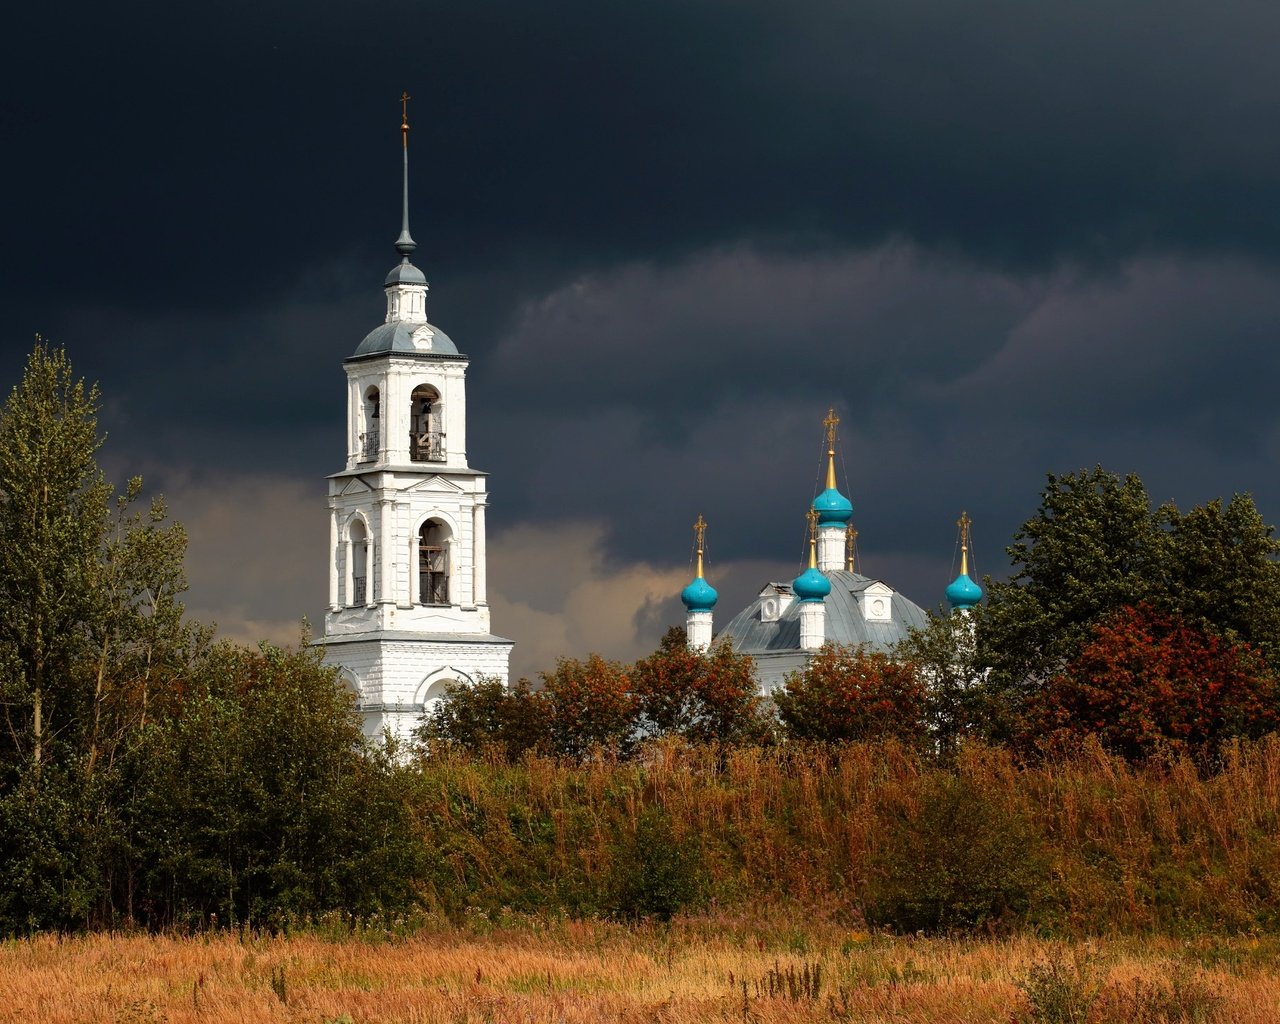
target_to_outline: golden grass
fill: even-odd
[[[70,938],[47,936],[0,945],[0,1020],[49,1022],[201,1022],[475,1022],[716,1021],[799,1022],[842,1020],[913,1022],[1030,1020],[1021,988],[1035,965],[1057,962],[1068,975],[1091,981],[1104,992],[1090,1021],[1142,1024],[1146,1021],[1272,1022],[1280,1019],[1280,938],[1098,939],[1069,945],[1026,938],[1001,940],[897,939],[868,935],[820,922],[802,925],[688,918],[666,928],[530,919],[484,933],[479,928],[431,931],[400,939],[328,939],[316,934],[281,937],[100,935]],[[1177,983],[1197,997],[1180,1003],[1188,1015],[1170,1015],[1168,995]],[[821,972],[817,989],[798,985],[806,969]]]

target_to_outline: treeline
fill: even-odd
[[[64,352],[38,345],[0,415],[0,799],[0,932],[116,926],[276,925],[335,910],[361,914],[411,907],[427,856],[404,796],[400,770],[376,751],[364,749],[351,700],[313,654],[212,644],[209,632],[183,618],[185,536],[158,502],[139,512],[140,480],[116,497],[98,469],[97,391],[75,378]]]
[[[1280,547],[1248,495],[1208,503],[1183,514],[1173,505],[1153,507],[1140,481],[1096,469],[1049,479],[1038,512],[1022,526],[1008,550],[1014,572],[1008,581],[985,580],[988,600],[967,614],[934,613],[890,654],[828,645],[766,699],[755,691],[751,659],[719,644],[703,654],[687,651],[683,631],[673,628],[655,653],[628,666],[598,657],[563,660],[536,685],[524,680],[508,690],[493,682],[454,690],[430,712],[421,734],[425,740],[475,751],[496,750],[513,760],[528,751],[574,757],[597,747],[626,758],[643,747],[644,740],[668,736],[727,744],[896,740],[945,760],[971,742],[1006,747],[1024,762],[1075,752],[1091,736],[1105,749],[1132,761],[1189,756],[1211,769],[1225,743],[1267,735],[1280,722],[1280,562]]]

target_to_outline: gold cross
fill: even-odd
[[[826,436],[828,447],[828,454],[834,454],[834,447],[836,435],[836,429],[840,421],[836,415],[833,407],[829,407],[828,413],[822,424],[826,429]]]
[[[810,508],[806,516],[809,526],[810,541],[816,540],[816,531],[819,514],[816,509]]]
[[[697,548],[700,552],[704,547],[705,532],[708,525],[700,513],[694,527]]]
[[[957,525],[960,531],[962,548],[967,549],[969,541],[971,521],[967,514],[967,511],[962,511],[961,517],[957,521]]]

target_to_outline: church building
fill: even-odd
[[[347,399],[345,466],[329,478],[328,602],[321,644],[325,663],[335,666],[357,695],[366,735],[409,739],[425,708],[452,683],[473,683],[482,676],[507,682],[512,641],[491,634],[486,582],[486,475],[467,464],[465,378],[469,360],[446,334],[427,320],[425,274],[410,261],[416,245],[410,234],[408,211],[408,116],[401,123],[403,158],[402,229],[394,246],[401,259],[385,278],[386,320],[368,334],[344,362]]]
[[[807,512],[809,526],[808,565],[794,580],[766,583],[754,600],[730,620],[713,642],[728,642],[736,652],[751,655],[762,694],[781,688],[789,674],[802,670],[810,657],[826,643],[861,647],[887,653],[914,628],[926,625],[927,612],[883,581],[856,572],[856,529],[852,526],[853,504],[837,488],[835,461],[838,419],[832,409],[824,422],[827,446],[825,487],[813,500]],[[706,525],[699,515],[696,531],[697,562],[694,579],[680,595],[686,608],[686,631],[691,648],[706,649],[713,641],[713,612],[719,596],[704,577],[704,541]],[[960,520],[962,560],[961,573],[945,592],[954,612],[963,615],[983,598],[981,588],[968,577],[968,517]]]

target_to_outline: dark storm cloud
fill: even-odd
[[[1034,505],[1044,473],[1097,463],[1144,474],[1157,497],[1189,502],[1252,487],[1269,517],[1280,518],[1280,490],[1272,486],[1280,432],[1271,397],[1280,320],[1280,63],[1274,59],[1280,7],[1253,3],[1078,3],[702,0],[637,3],[277,3],[27,7],[9,13],[0,45],[0,373],[11,382],[36,330],[67,344],[78,369],[103,381],[113,470],[142,466],[181,495],[210,542],[193,565],[222,567],[253,520],[253,498],[224,504],[238,477],[277,515],[314,516],[321,545],[324,514],[301,497],[341,456],[342,359],[383,315],[379,290],[399,218],[398,94],[412,91],[413,220],[433,318],[470,354],[471,461],[493,472],[495,542],[543,530],[557,557],[571,557],[574,523],[588,523],[593,572],[539,604],[535,568],[507,575],[509,615],[576,645],[635,592],[626,630],[669,612],[661,597],[697,510],[711,517],[729,605],[748,593],[752,569],[798,562],[823,410],[837,405],[867,566],[926,603],[947,571],[958,505],[978,517],[979,569],[1000,571],[999,547]],[[290,599],[271,588],[234,613],[247,635]],[[237,578],[209,569],[205,602],[230,607]]]

